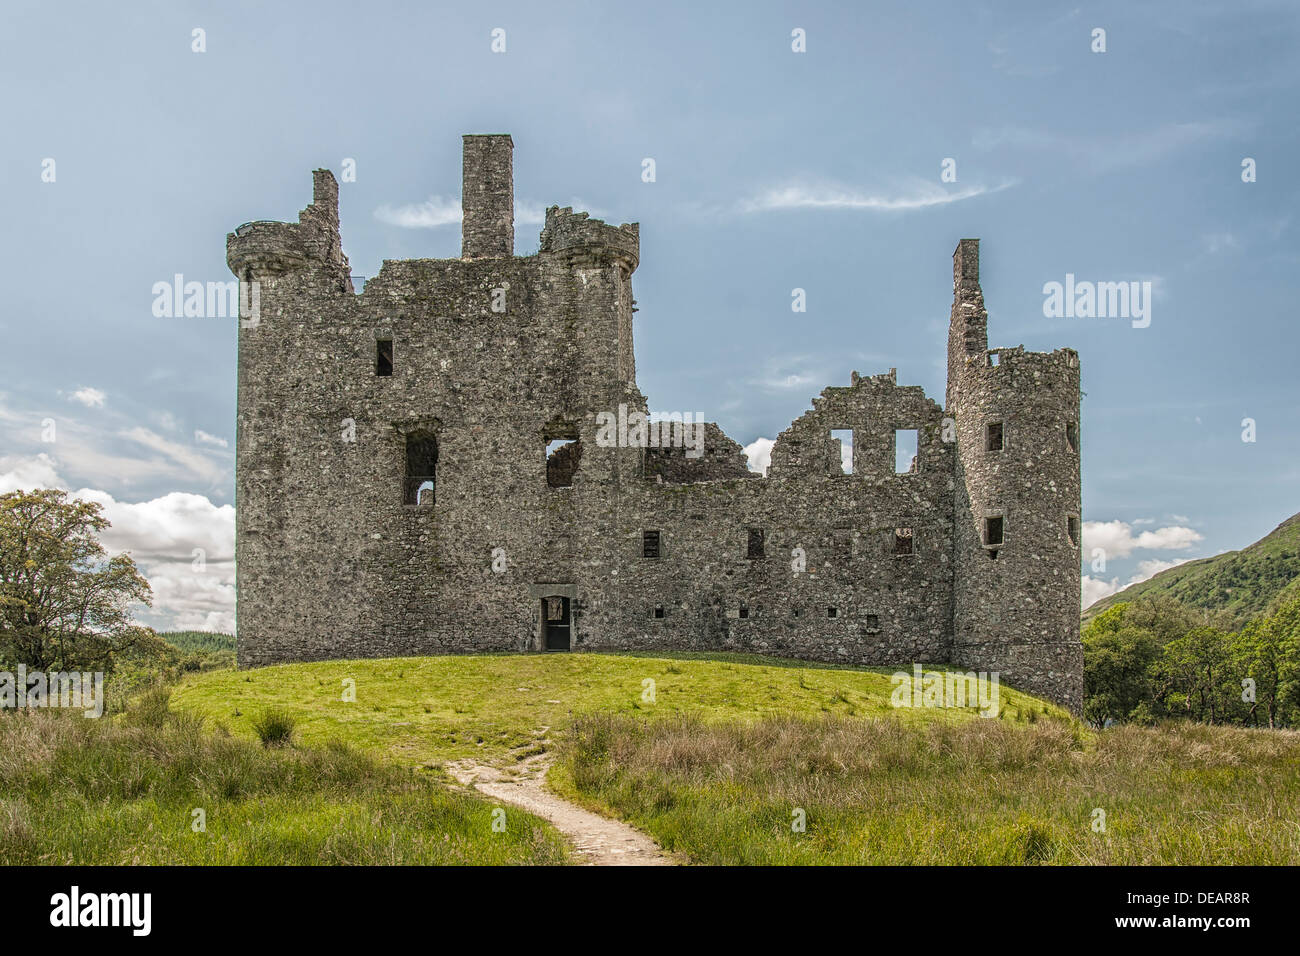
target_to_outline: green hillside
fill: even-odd
[[[1091,605],[1083,614],[1084,624],[1116,603],[1131,601],[1144,597],[1167,596],[1187,607],[1207,611],[1223,611],[1229,615],[1234,626],[1239,626],[1251,618],[1265,613],[1277,600],[1300,595],[1300,517],[1300,513],[1285,521],[1267,536],[1243,549],[1193,561],[1164,571],[1143,582],[1132,585]]]
[[[191,631],[173,631],[171,632],[160,632],[158,636],[182,651],[190,652],[201,651],[210,652],[226,650],[234,652],[236,645],[235,635],[213,632]]]

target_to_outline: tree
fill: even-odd
[[[1262,704],[1269,729],[1276,726],[1281,692],[1284,686],[1285,657],[1281,639],[1282,631],[1273,617],[1251,620],[1236,636],[1233,645],[1233,653],[1240,675],[1254,682],[1253,699],[1249,703],[1248,716],[1255,726],[1259,726],[1259,709]]]
[[[1269,620],[1271,636],[1278,659],[1278,702],[1279,720],[1290,726],[1300,725],[1300,596],[1280,605]]]
[[[1194,720],[1205,720],[1211,724],[1221,722],[1231,709],[1231,686],[1228,681],[1231,675],[1230,636],[1224,631],[1211,625],[1198,625],[1166,646],[1159,667],[1162,695],[1172,704],[1181,705],[1186,716]]]
[[[128,609],[133,602],[151,604],[151,589],[131,558],[124,554],[108,558],[97,536],[109,526],[98,503],[69,498],[66,491],[39,489],[29,492],[18,491],[0,495],[0,661],[43,670],[111,670],[115,658],[124,652],[151,649],[159,640],[151,629],[133,624]]]
[[[1161,654],[1161,642],[1150,629],[1131,625],[1127,620],[1130,604],[1120,603],[1106,610],[1089,624],[1083,635],[1085,678],[1084,717],[1095,725],[1104,726],[1107,720],[1121,721],[1131,719],[1141,704],[1151,699],[1153,692],[1151,677],[1152,666]]]

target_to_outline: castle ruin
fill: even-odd
[[[1074,350],[989,349],[976,238],[959,241],[954,256],[945,407],[887,373],[827,388],[775,442],[766,478],[749,471],[742,447],[708,423],[688,448],[676,424],[657,427],[658,441],[641,439],[647,402],[636,385],[631,277],[639,261],[638,225],[613,226],[566,208],[549,208],[536,255],[514,256],[512,142],[508,135],[464,136],[462,257],[390,261],[357,294],[340,242],[337,183],[329,170],[315,170],[313,200],[295,223],[249,222],[227,237],[227,264],[256,298],[257,316],[240,322],[238,357],[237,498],[238,657],[241,664],[440,653],[675,649],[753,652],[845,664],[896,666],[933,662],[1000,674],[1003,682],[1078,709],[1081,705],[1079,363]],[[916,454],[905,472],[895,468],[895,437],[899,430],[917,431]],[[843,462],[835,433],[851,431],[851,462]],[[619,440],[609,441],[610,416],[618,421]]]

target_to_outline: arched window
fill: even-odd
[[[426,434],[413,434],[406,437],[406,469],[404,485],[404,504],[414,506],[432,506],[435,500],[438,445],[436,437]]]

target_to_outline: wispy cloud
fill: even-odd
[[[139,426],[119,432],[119,435],[155,452],[171,462],[192,474],[214,484],[222,480],[226,469],[203,454],[190,447],[166,438],[147,428]]]
[[[86,386],[78,389],[69,396],[70,400],[83,405],[88,408],[99,407],[105,407],[106,393],[101,390]]]
[[[813,185],[794,183],[768,189],[739,203],[740,212],[751,213],[797,209],[843,209],[887,212],[913,210],[945,205],[1000,191],[1016,184],[1012,180],[991,187],[979,185],[948,189],[939,184],[922,181],[914,181],[895,191],[868,191],[840,185]]]
[[[376,219],[387,224],[402,228],[423,229],[458,224],[462,221],[462,203],[459,197],[433,196],[423,202],[397,205],[385,204],[377,208],[374,213]],[[514,202],[514,220],[516,225],[542,225],[545,221],[545,211],[551,204],[521,199]],[[566,204],[575,209],[587,211],[592,217],[602,218],[605,214],[602,210],[589,207],[580,199],[575,198]]]
[[[404,228],[435,228],[460,222],[462,218],[462,211],[460,199],[434,196],[423,202],[396,206],[385,204],[374,211],[375,218],[384,223]]]
[[[222,448],[228,448],[228,440],[214,435],[200,429],[195,431],[194,436],[197,443]]]

